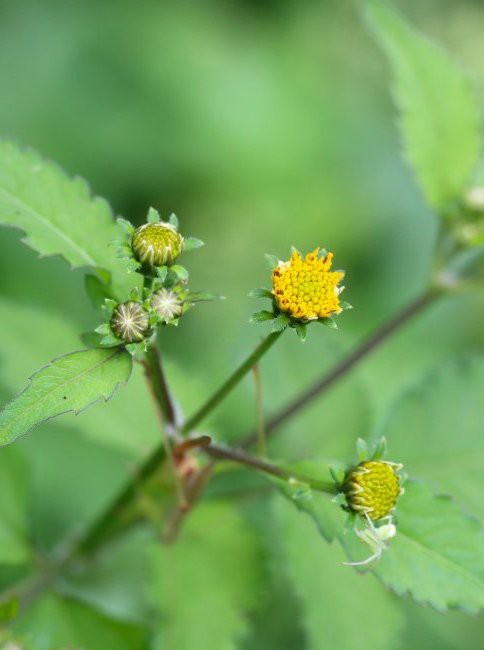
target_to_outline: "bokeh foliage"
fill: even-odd
[[[251,287],[267,284],[262,255],[268,250],[284,255],[292,242],[304,250],[320,243],[336,251],[337,265],[347,269],[348,296],[357,309],[345,315],[340,332],[321,331],[303,346],[290,336],[263,363],[264,399],[272,412],[426,284],[437,224],[402,157],[389,90],[387,67],[362,24],[356,2],[179,2],[2,2],[0,27],[1,131],[83,176],[125,216],[140,222],[150,204],[167,214],[175,209],[186,226],[209,244],[189,260],[192,278],[225,294],[230,300],[196,309],[177,331],[164,330],[161,344],[169,360],[168,373],[185,412],[200,402],[257,341],[258,332],[246,324],[253,306],[242,298]],[[69,644],[89,648],[148,648],[148,632],[153,632],[159,644],[187,648],[327,648],[474,648],[484,629],[481,621],[456,613],[445,616],[398,599],[372,577],[363,578],[339,567],[339,550],[323,545],[313,526],[276,497],[253,500],[242,479],[236,512],[224,502],[238,488],[220,479],[175,548],[163,552],[140,534],[100,559],[93,572],[59,585],[56,594],[42,598],[12,632],[35,650],[59,650]],[[407,467],[442,490],[455,492],[463,505],[475,514],[483,467],[478,431],[483,383],[481,358],[456,362],[454,357],[483,348],[483,293],[447,298],[383,347],[354,374],[284,428],[270,453],[287,458],[349,456],[357,436],[385,429],[393,455],[401,455]],[[0,579],[4,586],[31,570],[31,562],[92,522],[158,434],[139,372],[121,395],[82,416],[42,425],[36,435],[1,453]],[[0,394],[5,402],[24,386],[26,377],[56,356],[82,347],[78,335],[96,325],[98,317],[82,292],[82,275],[57,257],[38,261],[34,252],[20,245],[18,232],[2,229],[0,236],[1,339]],[[464,63],[479,97],[484,80],[479,47],[484,18],[480,3],[412,0],[403,9],[421,28],[444,43]],[[234,440],[254,423],[253,387],[248,380],[205,425],[221,440]],[[443,457],[434,454],[433,430],[445,425]],[[444,408],[458,401],[460,417],[453,427]],[[223,607],[223,620],[205,624],[211,608]],[[212,570],[221,556],[234,560],[218,574]],[[456,467],[452,458],[468,458],[472,466]],[[425,424],[425,416],[438,410],[440,417]],[[265,494],[265,487],[256,482],[252,490]],[[181,610],[190,629],[176,616]],[[455,439],[456,427],[467,434]],[[191,607],[190,593],[200,601]]]

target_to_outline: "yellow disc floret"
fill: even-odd
[[[344,277],[344,273],[339,271],[331,272],[333,253],[327,253],[323,258],[318,257],[319,247],[303,258],[297,251],[293,252],[288,262],[282,262],[272,271],[273,292],[278,309],[296,319],[305,321],[328,317],[334,314],[339,314],[342,310],[339,299],[342,288],[337,286]]]
[[[388,515],[394,509],[398,497],[402,492],[400,485],[400,479],[397,472],[403,466],[383,461],[364,461],[349,473],[345,481],[344,490],[349,508],[376,521]]]

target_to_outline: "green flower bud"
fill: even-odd
[[[131,343],[138,342],[144,339],[150,328],[149,321],[149,314],[139,302],[129,301],[117,305],[113,311],[110,322],[110,326],[114,334],[125,343]]]
[[[400,485],[400,478],[397,472],[403,465],[377,460],[361,462],[358,466],[349,472],[345,480],[343,487],[349,509],[364,515],[375,521],[386,517],[395,507],[398,497],[403,491]]]
[[[164,322],[168,322],[178,317],[182,314],[183,307],[183,303],[178,294],[173,291],[163,288],[154,293],[151,299],[151,305],[154,310]]]
[[[183,238],[177,231],[175,227],[168,223],[161,222],[157,223],[148,223],[136,229],[132,237],[131,245],[134,256],[142,265],[153,268],[173,264],[176,259],[181,253],[183,249]]]

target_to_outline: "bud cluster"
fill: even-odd
[[[198,301],[220,298],[217,294],[206,292],[193,293],[188,290],[188,271],[182,266],[175,263],[182,252],[203,246],[203,242],[194,238],[184,238],[178,231],[178,219],[172,214],[167,222],[161,221],[159,213],[151,207],[147,223],[137,228],[124,219],[117,219],[125,234],[124,240],[116,242],[119,257],[125,260],[127,272],[138,271],[143,277],[143,286],[134,288],[131,292],[129,299],[123,302],[117,302],[111,299],[105,299],[103,307],[106,321],[95,330],[101,337],[99,344],[103,346],[114,346],[123,345],[133,353],[139,348],[145,350],[148,342],[155,334],[158,325],[177,325],[180,317]]]

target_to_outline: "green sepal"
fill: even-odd
[[[285,329],[286,329],[289,324],[290,320],[288,316],[284,314],[279,314],[274,320],[271,330],[271,332],[275,333],[276,332],[281,332]]]
[[[126,271],[130,274],[137,271],[137,270],[141,268],[141,264],[136,260],[133,258],[131,256],[128,260],[127,258],[125,262]]]
[[[328,252],[327,249],[323,248],[321,248],[317,256],[318,258],[323,259],[327,256]]]
[[[248,294],[248,297],[253,298],[268,298],[272,300],[274,296],[270,290],[263,288],[255,288],[251,290],[250,290]]]
[[[151,207],[150,206],[147,216],[147,222],[150,223],[158,223],[162,220],[159,213],[155,208]]]
[[[361,462],[367,460],[369,456],[369,451],[367,442],[363,439],[359,437],[356,442],[356,448],[358,461]]]
[[[260,310],[262,311],[255,312],[251,317],[249,321],[251,323],[260,323],[275,319],[275,315],[273,312],[265,310]]]
[[[353,305],[346,301],[342,301],[341,303],[340,301],[340,307],[344,310],[349,310],[353,309]]]
[[[181,281],[185,281],[189,279],[189,274],[186,268],[181,265],[177,264],[174,265],[170,267],[170,272],[176,275],[177,279]]]
[[[341,465],[330,464],[329,469],[330,473],[336,485],[339,486],[344,482],[345,476],[345,471]]]
[[[141,293],[139,288],[137,287],[135,287],[131,290],[130,295],[130,301],[139,302],[141,299]]]
[[[111,331],[111,329],[108,323],[103,323],[96,328],[95,328],[94,332],[101,335],[105,336],[109,334]]]
[[[204,301],[225,300],[225,296],[222,295],[216,292],[206,291],[201,291],[197,292],[192,292],[188,294],[186,300],[192,303],[200,302]]]
[[[173,213],[169,216],[168,223],[171,225],[176,229],[178,230],[179,224],[179,222],[177,216]]]
[[[386,438],[383,436],[376,441],[373,451],[371,455],[372,460],[378,460],[382,458],[386,455],[387,449],[387,445]]]
[[[307,333],[307,325],[303,323],[296,323],[295,327],[296,333],[300,341],[303,343],[306,341]]]
[[[202,247],[205,245],[203,241],[197,238],[193,237],[186,237],[185,239],[184,237],[183,248],[183,252],[194,250]]]
[[[158,278],[161,280],[162,284],[166,280],[168,273],[168,267],[166,266],[156,267],[156,271]]]
[[[134,232],[135,228],[131,222],[119,216],[116,220],[117,223],[123,231],[127,234],[131,236]]]
[[[337,330],[338,326],[336,322],[333,318],[329,317],[324,317],[326,318],[321,318],[316,321],[329,328]]]
[[[265,254],[265,259],[267,264],[271,270],[275,269],[279,264],[279,259],[275,256],[271,254]]]
[[[117,249],[115,254],[116,258],[121,259],[127,260],[132,259],[132,251],[131,247],[123,243],[117,242],[115,241],[110,244]]]
[[[345,507],[347,504],[346,496],[341,492],[339,492],[332,500],[332,502],[336,505],[340,507]]]
[[[109,333],[103,337],[100,341],[100,345],[104,347],[115,347],[121,345],[122,345],[123,342],[119,339],[110,331],[110,333]]]

